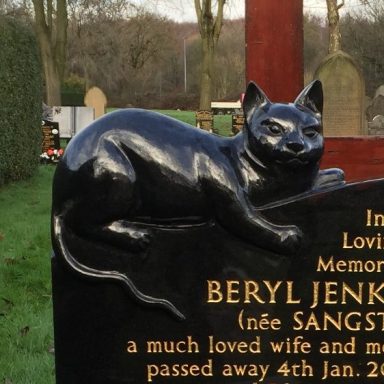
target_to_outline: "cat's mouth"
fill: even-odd
[[[282,160],[278,160],[276,161],[278,164],[287,165],[291,167],[300,167],[308,165],[310,163],[309,160],[303,159],[296,157],[294,158],[293,158]]]

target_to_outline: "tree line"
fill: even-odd
[[[77,94],[94,85],[101,87],[108,97],[109,105],[118,107],[135,106],[150,108],[164,108],[197,109],[199,105],[200,86],[200,74],[202,70],[201,27],[198,23],[178,23],[166,17],[155,14],[142,7],[134,6],[124,0],[68,0],[64,11],[58,4],[66,0],[57,0],[54,8],[51,0],[43,4],[43,0],[24,1],[4,0],[0,3],[0,12],[11,15],[35,26],[36,33],[45,35],[46,56],[55,56],[54,69],[44,68],[56,72],[55,77],[62,83],[63,94]],[[348,15],[340,19],[342,49],[351,54],[362,68],[366,82],[367,94],[372,95],[375,89],[384,82],[384,7],[379,1],[371,3],[363,15]],[[220,37],[216,42],[216,50],[214,58],[214,74],[212,88],[212,100],[237,100],[245,87],[245,57],[244,20],[227,20],[223,21]],[[307,13],[304,17],[304,64],[306,81],[310,80],[313,72],[328,52],[328,26],[324,19]],[[44,28],[37,28],[39,8],[41,19],[44,15]],[[61,44],[66,36],[68,42],[64,53]],[[49,93],[49,85],[47,80],[45,90]],[[59,30],[65,26],[65,34]]]
[[[347,5],[348,1],[327,0],[327,3],[334,3],[333,7],[329,7],[328,12],[329,25],[322,19],[313,15],[307,14],[304,19],[304,34],[305,38],[304,47],[304,56],[305,78],[310,79],[316,68],[324,57],[330,52],[341,49],[351,55],[361,69],[365,82],[367,96],[373,97],[377,88],[384,83],[384,3],[380,0],[360,0],[364,7],[357,8],[360,12],[347,13],[339,19],[339,15],[334,14],[345,5]],[[328,37],[334,32],[336,35],[334,39]],[[335,18],[337,21],[337,28],[335,25]]]

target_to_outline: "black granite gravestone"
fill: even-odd
[[[384,225],[383,193],[384,180],[344,185],[341,170],[318,171],[322,145],[320,131],[321,87],[317,82],[308,86],[293,104],[271,104],[255,85],[249,85],[244,102],[246,124],[243,131],[232,138],[220,138],[159,115],[137,110],[115,113],[100,119],[73,139],[57,169],[54,185],[52,229],[54,252],[52,263],[55,335],[56,374],[58,384],[186,383],[191,384],[214,383],[290,383],[383,383],[384,326],[383,237],[379,229]]]
[[[62,152],[60,149],[60,142],[59,123],[46,120],[42,120],[42,152],[40,157],[41,161],[46,162],[56,162],[62,154]]]

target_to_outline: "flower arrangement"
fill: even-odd
[[[50,148],[46,150],[48,151],[43,152],[40,156],[40,161],[43,163],[55,163],[59,161],[59,160],[62,156],[64,152],[65,151],[61,148],[57,149]]]

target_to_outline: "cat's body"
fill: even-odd
[[[272,104],[253,82],[248,87],[244,102],[246,124],[243,132],[232,138],[224,138],[213,135],[159,114],[135,109],[115,112],[98,120],[75,137],[69,145],[55,175],[53,202],[53,231],[55,253],[64,256],[65,261],[80,273],[93,277],[114,278],[125,282],[139,300],[167,306],[176,314],[176,310],[169,302],[143,296],[125,276],[117,272],[98,271],[80,264],[68,251],[62,237],[63,226],[79,234],[134,251],[145,248],[150,240],[151,228],[162,227],[181,228],[215,222],[236,235],[258,246],[281,252],[292,252],[299,244],[301,233],[297,226],[273,224],[257,212],[256,207],[335,182],[341,182],[343,178],[341,170],[318,171],[323,148],[320,113],[322,105],[321,85],[317,82],[303,90],[294,104]]]

